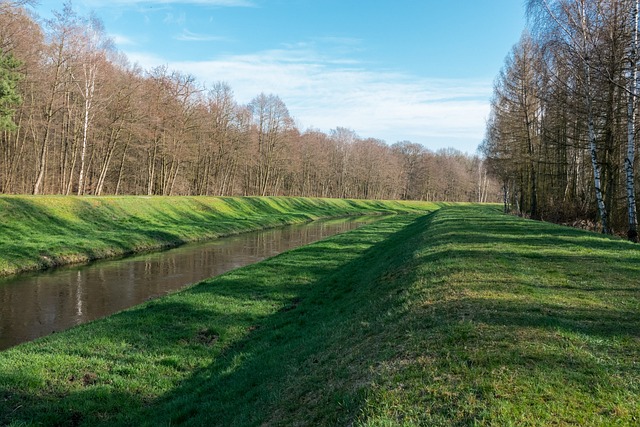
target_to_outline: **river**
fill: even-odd
[[[319,221],[273,229],[245,233],[201,243],[189,244],[165,251],[145,254],[113,260],[105,260],[86,265],[66,267],[42,272],[24,274],[0,280],[0,350],[112,314],[150,299],[158,297],[236,268],[251,264],[291,249],[311,243],[341,232],[347,231],[380,218],[368,216]]]

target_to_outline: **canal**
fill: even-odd
[[[196,244],[189,244],[165,251],[145,254],[120,259],[101,261],[86,265],[68,267],[0,279],[0,350],[81,324],[122,310],[236,268],[251,264],[294,248],[308,244],[380,219],[374,216],[315,221],[310,223],[247,233]]]

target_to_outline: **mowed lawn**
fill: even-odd
[[[445,206],[431,214],[395,216],[206,281],[188,289],[98,321],[0,353],[0,424],[25,425],[369,425],[373,426],[418,425],[640,425],[640,251],[638,246],[618,239],[501,214],[496,206]]]

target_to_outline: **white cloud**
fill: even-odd
[[[201,61],[167,62],[158,57],[133,52],[127,53],[130,59],[146,68],[166,64],[171,68],[194,75],[199,81],[209,84],[219,81],[229,82],[239,103],[247,103],[260,92],[276,94],[282,98],[299,124],[304,127],[312,127],[327,131],[338,126],[353,128],[360,136],[379,138],[391,143],[401,140],[412,140],[433,149],[451,146],[472,153],[484,137],[485,121],[489,113],[489,99],[492,87],[492,81],[477,81],[423,78],[393,71],[374,71],[355,61],[325,57],[312,47],[302,44],[283,48],[246,55],[234,55]]]
[[[120,46],[129,46],[136,45],[137,43],[128,37],[120,34],[110,34],[110,38],[112,39],[114,43]]]
[[[171,24],[184,25],[186,22],[186,13],[184,12],[179,13],[181,14],[176,15],[172,13],[168,12],[170,13],[166,13],[165,17],[162,21],[166,24]]]
[[[182,33],[174,37],[178,40],[183,41],[220,41],[227,40],[225,37],[194,33],[188,30],[184,29]]]
[[[109,0],[109,6],[118,6],[120,7],[130,5],[132,6],[137,5],[161,5],[184,4],[211,6],[232,7],[256,7],[255,3],[251,0]],[[84,2],[90,5],[103,7],[105,6],[105,2],[101,0],[87,0]]]

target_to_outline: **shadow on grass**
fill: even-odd
[[[456,287],[470,291],[485,298],[472,298],[465,296],[456,299],[456,303],[466,306],[472,317],[489,323],[538,327],[562,327],[572,331],[592,335],[615,336],[628,335],[640,337],[640,303],[639,299],[640,283],[636,280],[640,267],[640,246],[626,241],[570,228],[506,217],[492,218],[479,215],[474,220],[464,214],[467,210],[459,207],[457,215],[447,211],[446,233],[440,233],[430,241],[431,250],[418,256],[419,262],[425,264],[446,261],[446,275],[455,278]],[[456,313],[448,305],[443,303],[442,313]]]
[[[53,364],[57,383],[43,378],[39,370],[1,368],[0,413],[10,414],[0,421],[39,421],[64,424],[155,425],[347,425],[360,421],[383,425],[406,424],[427,425],[514,424],[528,416],[542,424],[560,421],[577,424],[630,419],[637,414],[640,377],[635,364],[640,355],[637,276],[633,267],[640,257],[628,243],[576,230],[498,215],[493,208],[451,207],[417,219],[392,218],[244,268],[139,308],[65,333],[63,337],[43,340],[6,353],[13,360],[36,358],[47,366],[60,354],[72,360]],[[510,414],[499,412],[520,399],[523,403]],[[88,378],[89,384],[69,384],[68,378]],[[618,260],[613,252],[625,253]]]
[[[290,300],[273,315],[252,327],[251,335],[232,346],[210,365],[196,373],[150,408],[143,418],[151,424],[222,425],[251,425],[272,424],[345,425],[352,421],[363,404],[370,379],[368,370],[385,359],[387,341],[380,340],[379,317],[393,304],[394,284],[383,281],[383,276],[391,270],[402,267],[409,249],[405,243],[427,226],[429,217],[422,217],[363,252],[355,259],[347,263],[341,261],[352,257],[353,249],[381,238],[380,223],[273,259],[262,265],[268,282],[278,275],[286,277],[278,291],[289,295]],[[248,280],[261,284],[262,278],[247,270],[248,276],[242,277],[240,283],[230,284],[227,289],[236,289]],[[193,291],[208,292],[201,285]]]
[[[398,280],[414,283],[404,300],[409,306],[404,316],[397,317],[397,324],[407,332],[396,350],[397,355],[386,360],[361,418],[375,425],[415,424],[422,425],[635,425],[640,417],[640,372],[636,367],[640,354],[640,287],[637,277],[640,254],[638,246],[622,240],[570,228],[496,214],[490,209],[455,207],[437,211],[414,256],[417,268]]]
[[[35,421],[47,424],[168,424],[251,425],[287,415],[273,413],[274,398],[281,403],[276,410],[305,408],[305,414],[295,413],[298,421],[322,407],[320,420],[340,422],[353,418],[364,398],[368,366],[377,363],[380,352],[363,343],[377,335],[362,323],[373,322],[385,308],[389,295],[378,279],[391,268],[402,266],[406,252],[404,242],[426,226],[427,219],[392,218],[385,221],[305,247],[200,284],[184,292],[150,302],[143,307],[70,330],[59,337],[52,337],[7,351],[6,356],[41,358],[56,381],[46,379],[36,370],[36,379],[30,378],[28,368],[14,370],[0,369],[3,385],[0,413],[10,414],[0,421]],[[19,392],[31,381],[43,381],[43,391],[34,386],[31,393]],[[356,337],[360,347],[345,349],[344,344]],[[93,378],[89,384],[70,382],[68,378],[84,378]],[[383,347],[385,342],[377,342],[374,347]],[[103,395],[96,401],[97,390]]]

